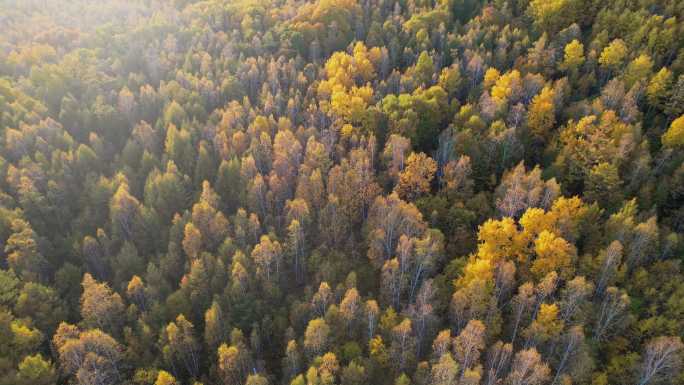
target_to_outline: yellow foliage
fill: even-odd
[[[536,258],[532,264],[531,271],[536,277],[540,279],[552,271],[557,271],[561,277],[568,278],[572,275],[573,271],[572,264],[576,251],[574,247],[564,239],[556,235],[549,231],[543,230],[539,235],[535,241],[534,247],[535,247]]]
[[[627,47],[623,40],[619,39],[614,39],[608,46],[603,49],[599,58],[599,63],[606,67],[614,68],[620,65],[623,61],[627,54]]]
[[[494,220],[490,219],[480,226],[478,234],[479,245],[478,252],[478,257],[483,259],[490,260],[496,263],[503,259],[518,255],[520,248],[516,241],[518,231],[515,222],[512,218],[507,217],[500,220]]]
[[[491,261],[486,259],[473,258],[463,269],[463,276],[459,280],[459,285],[464,287],[474,281],[479,280],[486,282],[492,282],[494,275],[494,267]]]
[[[399,174],[399,182],[396,187],[397,192],[402,198],[412,200],[425,193],[430,192],[430,185],[437,169],[437,164],[434,160],[423,153],[411,153],[408,157],[405,169]]]
[[[494,85],[499,78],[500,77],[500,73],[497,69],[492,67],[493,68],[488,68],[484,76],[484,81],[483,85],[486,89]]]
[[[555,232],[555,218],[553,214],[545,212],[542,208],[528,208],[518,221],[523,228],[523,233],[531,239],[534,239],[544,230]]]
[[[584,45],[575,39],[566,45],[564,49],[564,58],[563,67],[569,70],[574,70],[583,64],[585,60],[584,53]]]
[[[358,87],[355,86],[348,90],[336,86],[332,93],[331,97],[330,106],[333,113],[349,122],[359,122],[361,119],[365,110],[373,98],[373,88],[369,85]]]
[[[500,76],[496,81],[494,85],[491,90],[491,95],[494,100],[499,104],[505,104],[515,88],[520,86],[521,80],[521,76],[520,72],[515,69]]]
[[[554,101],[555,93],[549,86],[543,88],[541,92],[534,97],[529,107],[528,122],[528,126],[533,133],[538,136],[544,138],[548,136],[555,123],[555,110]]]
[[[557,304],[541,304],[536,320],[534,322],[541,332],[550,337],[559,334],[563,328],[563,321],[558,319],[559,309]]]
[[[663,146],[672,148],[684,146],[684,115],[683,115],[673,121],[670,126],[668,130],[663,135],[661,139]]]

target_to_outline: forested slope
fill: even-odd
[[[212,385],[627,385],[684,384],[684,270],[684,2],[677,0],[205,0],[5,0],[0,2],[0,385]]]

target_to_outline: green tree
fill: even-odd
[[[585,198],[591,202],[596,202],[602,207],[609,209],[615,209],[622,201],[622,183],[616,167],[612,163],[603,162],[593,167],[590,172],[586,180],[585,193]]]
[[[50,334],[57,328],[58,324],[67,318],[66,306],[57,293],[53,288],[32,282],[28,282],[23,286],[18,295],[14,309],[17,316],[31,318],[38,328]]]
[[[57,374],[55,369],[50,361],[43,358],[41,354],[37,354],[24,357],[18,367],[18,371],[17,375],[18,385],[51,385],[57,383]]]
[[[415,66],[415,77],[419,84],[426,86],[431,84],[432,79],[434,72],[434,64],[432,59],[429,54],[425,51],[423,51],[418,58],[417,62]]]
[[[21,219],[14,219],[11,225],[12,233],[6,242],[5,249],[5,253],[7,253],[7,261],[10,267],[15,271],[25,280],[29,280],[40,281],[44,276],[45,272],[48,267],[48,263],[39,250],[36,241],[36,234],[31,227],[29,223]]]

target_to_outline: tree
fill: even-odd
[[[173,124],[179,127],[187,117],[186,113],[182,107],[174,100],[166,106],[164,113],[164,120],[166,124]]]
[[[217,192],[221,197],[220,201],[226,210],[227,213],[233,213],[239,206],[243,200],[245,183],[242,181],[240,173],[240,162],[235,156],[229,160],[222,160],[217,171],[216,180],[214,184]]]
[[[252,251],[251,256],[257,267],[257,276],[266,283],[272,284],[278,280],[283,255],[281,245],[277,240],[273,240],[267,235],[263,235],[259,243],[254,248]]]
[[[653,62],[650,56],[645,54],[641,54],[628,64],[624,75],[626,86],[631,88],[636,82],[644,82],[651,76],[653,67]]]
[[[518,329],[523,318],[525,316],[530,312],[535,303],[534,288],[532,284],[528,282],[522,285],[518,289],[518,293],[512,299],[512,306],[515,320],[512,334],[511,343],[515,342]]]
[[[268,381],[267,378],[259,374],[253,374],[248,376],[245,385],[268,385]]]
[[[292,219],[287,229],[288,231],[288,249],[292,259],[292,263],[296,281],[301,283],[304,278],[303,262],[306,246],[306,241],[303,227],[297,219]]]
[[[471,320],[461,332],[458,336],[454,338],[453,345],[454,354],[461,370],[461,378],[465,375],[466,371],[472,368],[479,362],[480,353],[485,349],[485,326],[480,320]]]
[[[576,248],[564,239],[547,230],[543,230],[534,242],[534,249],[537,256],[533,262],[530,270],[539,280],[552,271],[558,271],[563,278],[569,278],[574,273],[573,263],[576,258]]]
[[[317,318],[310,321],[307,326],[304,337],[304,346],[311,356],[316,356],[321,354],[326,349],[328,342],[328,337],[330,333],[330,328],[324,319],[320,318]]]
[[[67,318],[67,307],[53,288],[32,282],[27,282],[19,292],[14,309],[17,316],[22,317],[30,317],[38,328],[50,334],[56,329],[59,323]]]
[[[662,144],[666,147],[671,148],[678,148],[684,146],[684,115],[683,115],[673,121],[667,131],[662,135],[661,140]]]
[[[596,318],[594,330],[594,340],[600,341],[605,338],[609,331],[615,332],[615,327],[619,325],[623,315],[630,303],[630,297],[624,292],[615,287],[608,287],[601,301],[599,309],[595,316]]]
[[[175,321],[170,322],[163,330],[160,339],[159,344],[161,347],[163,357],[167,364],[172,368],[172,372],[177,373],[186,373],[193,378],[198,376],[200,355],[200,346],[194,335],[194,328],[191,322],[186,319],[183,314],[177,316]]]
[[[618,68],[623,62],[627,54],[627,47],[624,41],[620,39],[615,39],[607,46],[603,50],[600,55],[599,59],[599,63],[603,66],[610,70],[614,70]]]
[[[564,49],[564,59],[562,65],[563,68],[571,72],[575,72],[585,61],[584,52],[584,48],[583,44],[576,39],[567,44]]]
[[[57,382],[57,374],[50,360],[44,359],[40,353],[34,355],[30,355],[23,358],[18,367],[17,380],[19,381],[19,385],[51,385]]]
[[[138,275],[134,275],[129,282],[127,286],[126,294],[129,300],[137,306],[143,311],[147,311],[147,304],[148,300],[145,288],[142,280]]]
[[[437,169],[437,165],[435,161],[423,153],[411,153],[406,162],[406,167],[399,173],[399,181],[396,187],[396,191],[401,198],[412,201],[424,194],[429,192],[434,175]]]
[[[431,83],[434,72],[434,64],[432,59],[429,54],[424,50],[419,56],[417,62],[415,66],[415,77],[419,84],[427,86]]]
[[[19,294],[19,288],[20,282],[13,270],[0,270],[0,305],[9,308],[14,304],[16,299]]]
[[[441,72],[438,79],[438,85],[443,89],[451,96],[452,96],[458,92],[461,86],[463,79],[460,67],[456,62],[449,67],[442,68]]]
[[[141,206],[138,200],[129,193],[128,183],[122,182],[119,186],[116,192],[112,197],[110,201],[110,213],[114,234],[119,234],[124,240],[132,240],[134,229],[140,219],[140,214]]]
[[[563,320],[559,318],[559,309],[557,304],[541,304],[534,320],[524,332],[524,334],[527,338],[528,341],[527,346],[532,345],[532,346],[545,343],[558,337],[563,329],[564,325]]]
[[[121,346],[110,336],[97,329],[81,331],[75,326],[62,323],[53,337],[52,341],[58,353],[61,369],[68,375],[72,376],[79,385],[112,385],[119,382],[120,374]]]
[[[81,315],[86,326],[101,329],[110,333],[117,334],[124,318],[124,304],[119,294],[112,291],[106,283],[97,283],[89,273],[84,274],[82,283],[83,291],[80,302],[81,306]]]
[[[353,288],[348,289],[346,293],[339,306],[341,315],[345,321],[347,325],[348,333],[351,335],[356,322],[358,320],[361,310],[361,300],[359,295],[357,289],[352,287]]]
[[[513,349],[511,343],[505,344],[499,340],[490,348],[487,356],[487,360],[485,368],[485,385],[494,385],[502,381],[501,378],[508,367],[512,356]]]
[[[519,71],[514,69],[514,70],[505,73],[498,77],[491,89],[491,97],[498,108],[505,106],[513,99],[519,96],[522,84],[521,79],[521,75]]]
[[[605,251],[601,253],[599,260],[601,264],[599,273],[596,284],[596,295],[602,295],[607,287],[613,284],[623,257],[623,246],[619,241],[615,240],[607,247]]]
[[[396,192],[387,197],[377,197],[371,209],[369,221],[370,235],[369,233],[370,244],[368,252],[368,256],[375,265],[379,267],[396,251],[397,244],[402,234],[409,237],[419,235],[426,227],[422,219],[422,215],[415,206],[400,199]]]
[[[535,96],[529,106],[528,121],[528,126],[533,134],[537,137],[543,140],[548,139],[556,122],[555,115],[555,98],[556,96],[552,88],[547,86],[542,89],[540,93]]]
[[[186,175],[192,175],[194,170],[195,161],[197,158],[192,141],[191,133],[177,121],[183,119],[183,114],[176,114],[168,124],[167,133],[164,145],[164,151],[169,157],[178,167],[181,172]],[[174,101],[169,107],[173,106]],[[180,111],[175,108],[174,111]],[[167,114],[169,110],[167,107]],[[181,127],[179,130],[177,127]]]
[[[375,328],[376,328],[380,311],[378,304],[375,300],[368,300],[365,302],[364,311],[366,320],[366,324],[368,332],[368,339],[371,340],[375,335]]]
[[[154,384],[155,385],[179,385],[179,383],[175,378],[174,376],[167,372],[161,369],[158,373],[156,380]]]
[[[446,385],[458,383],[459,369],[460,369],[458,363],[452,358],[451,354],[447,352],[440,357],[438,362],[432,366],[430,384],[433,385]]]
[[[585,194],[586,199],[591,202],[596,202],[602,207],[609,208],[615,208],[622,200],[621,186],[622,182],[615,165],[610,163],[604,162],[593,167],[590,172],[586,181]]]
[[[412,323],[410,319],[406,318],[393,328],[392,329],[392,333],[393,339],[391,348],[392,354],[396,368],[400,371],[404,370],[413,360],[414,356],[415,342],[411,336],[412,330]]]
[[[228,221],[221,211],[218,210],[219,204],[219,196],[212,188],[210,184],[205,180],[202,184],[202,192],[198,202],[192,208],[192,223],[197,229],[201,236],[201,244],[205,246],[207,250],[215,250],[218,245],[223,242],[227,234],[228,226]],[[196,237],[196,233],[192,236]]]
[[[540,385],[546,383],[550,377],[550,370],[547,364],[542,363],[540,354],[533,348],[519,351],[515,356],[512,363],[510,372],[506,379],[506,383],[512,385]]]
[[[323,380],[327,377],[333,379],[339,369],[339,363],[335,354],[331,352],[327,352],[318,360],[320,363],[318,369]]]
[[[566,374],[564,377],[563,373],[566,372],[566,366],[570,364],[577,363],[577,366],[582,367],[580,352],[585,339],[584,333],[581,326],[572,326],[562,338],[562,345],[561,349],[560,360],[556,367],[556,373],[552,382],[552,384],[562,378],[568,378]]]
[[[594,289],[594,285],[583,276],[578,276],[567,282],[566,287],[561,290],[561,300],[559,305],[560,309],[560,319],[566,324],[581,318],[583,314],[580,314],[585,306],[587,298],[591,295]]]
[[[663,383],[669,382],[678,375],[681,364],[681,353],[684,347],[680,337],[670,337],[662,336],[651,339],[646,345],[643,356],[643,362],[640,373],[638,383],[640,385]]]
[[[293,379],[300,372],[301,360],[301,354],[298,346],[296,340],[290,340],[287,344],[285,353],[285,357],[283,360],[283,367],[286,379]]]
[[[540,0],[533,0],[529,3],[528,12],[532,17],[536,26],[541,30],[546,32],[553,33],[567,26],[574,18],[576,2],[569,0],[554,0],[550,1]]]
[[[391,134],[387,140],[385,146],[382,156],[387,165],[390,176],[396,180],[399,176],[406,166],[407,156],[409,153],[411,146],[411,142],[409,139],[397,134]]]
[[[547,181],[541,180],[541,170],[538,166],[526,173],[524,164],[521,162],[513,169],[504,173],[501,184],[497,188],[495,193],[496,197],[496,206],[502,216],[517,218],[530,207],[537,207],[548,209],[560,194],[560,187],[554,178]]]
[[[331,303],[333,299],[333,294],[331,288],[327,282],[323,281],[319,286],[318,291],[314,295],[312,299],[312,306],[315,313],[321,317],[325,316],[328,307]]]
[[[463,155],[457,160],[449,161],[443,168],[440,183],[443,192],[452,199],[457,198],[463,199],[470,198],[473,192],[472,167],[470,156]]]
[[[355,361],[353,361],[343,368],[340,377],[340,385],[362,385],[366,383],[367,376],[365,367]]]
[[[39,251],[36,241],[36,234],[33,230],[28,222],[21,219],[14,219],[11,223],[12,234],[8,238],[4,249],[7,254],[7,259],[8,265],[24,279],[38,281],[42,280],[48,265],[47,261]]]
[[[227,329],[225,325],[226,320],[221,307],[218,302],[214,300],[210,308],[206,310],[204,317],[205,322],[204,333],[204,339],[209,351],[212,352],[216,350],[221,342],[224,341],[227,335]]]
[[[247,362],[245,354],[245,349],[244,345],[238,344],[228,345],[224,343],[219,347],[217,352],[219,377],[224,385],[235,385],[243,383],[247,369]]]
[[[653,106],[661,109],[665,108],[666,101],[670,95],[673,81],[673,76],[671,71],[667,68],[663,67],[652,77],[646,89],[646,94],[649,104]]]

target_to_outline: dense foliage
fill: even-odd
[[[684,384],[684,266],[684,2],[677,0],[105,0],[3,0],[0,11],[0,385],[195,385],[563,385]]]

